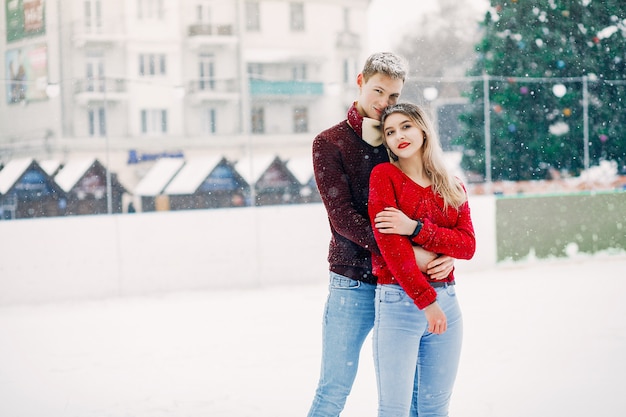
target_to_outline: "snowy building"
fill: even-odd
[[[309,144],[315,134],[343,117],[356,94],[355,77],[365,56],[366,45],[365,32],[369,0],[317,0],[295,1],[273,0],[10,0],[0,10],[0,20],[6,28],[6,35],[0,39],[0,54],[4,59],[0,106],[0,162],[22,156],[40,159],[64,159],[73,154],[109,161],[109,169],[118,173],[123,183],[133,188],[147,169],[128,163],[129,151],[159,154],[184,149],[185,155],[213,153],[226,156],[234,160],[257,149],[302,154],[310,151]]]
[[[245,205],[246,197],[249,193],[250,186],[245,181],[236,171],[232,163],[222,157],[211,157],[207,158],[198,158],[186,162],[185,164],[168,185],[163,192],[169,199],[170,210],[180,210],[231,207],[237,207]]]
[[[30,158],[21,158],[10,161],[0,172],[0,220],[31,218],[64,215],[66,206],[65,193],[36,161]]]
[[[67,164],[63,165],[54,177],[55,182],[61,187],[65,194],[66,202],[65,215],[83,215],[104,214],[108,213],[110,203],[112,213],[119,213],[123,212],[122,201],[123,195],[128,192],[119,182],[115,173],[107,173],[107,169],[98,160],[91,158],[70,160]],[[108,199],[107,186],[107,176],[111,176],[111,200]]]

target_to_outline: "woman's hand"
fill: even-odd
[[[414,232],[417,225],[417,221],[410,218],[399,209],[392,207],[387,207],[376,215],[374,220],[375,226],[378,229],[380,233],[387,234],[396,234],[409,236]]]
[[[440,334],[444,333],[447,329],[447,318],[445,314],[436,301],[423,309],[426,316],[428,323],[428,332],[435,334]]]

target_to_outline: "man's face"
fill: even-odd
[[[401,79],[393,79],[386,75],[378,73],[373,75],[366,83],[361,73],[357,78],[357,82],[359,86],[360,92],[358,100],[357,109],[364,117],[380,120],[383,110],[388,106],[397,103],[404,83]]]

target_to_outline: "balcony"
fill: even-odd
[[[323,83],[319,82],[299,81],[272,81],[256,79],[250,79],[250,93],[251,97],[260,97],[269,96],[274,97],[278,96],[291,97],[299,96],[300,97],[313,97],[322,96],[324,92]]]
[[[341,49],[360,49],[360,37],[358,34],[349,32],[341,32],[337,34],[336,46]]]
[[[76,47],[95,46],[110,46],[114,44],[123,42],[125,39],[125,35],[122,22],[118,22],[106,25],[96,24],[89,25],[84,22],[80,22],[75,24],[73,28],[72,41]]]
[[[219,45],[228,44],[233,44],[237,42],[237,39],[234,28],[232,24],[204,24],[197,23],[188,26],[188,41],[191,47],[209,44]]]
[[[210,78],[204,79],[194,80],[189,83],[187,94],[195,101],[199,103],[204,102],[229,101],[239,99],[239,85],[237,79],[215,79]]]
[[[118,79],[95,78],[91,79],[82,79],[74,82],[74,93],[78,102],[82,104],[86,104],[90,102],[119,101],[126,100],[128,99],[127,82],[123,79]]]

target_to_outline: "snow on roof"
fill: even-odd
[[[302,185],[306,184],[310,181],[313,176],[313,170],[312,159],[310,155],[305,157],[300,157],[292,158],[287,161],[286,165],[289,170],[296,178]]]
[[[32,158],[23,158],[9,161],[5,167],[0,171],[0,195],[6,194],[19,178],[26,170],[29,167],[33,160]]]
[[[163,194],[172,195],[191,194],[195,193],[200,186],[207,178],[223,157],[213,156],[214,157],[199,158],[187,161],[184,165],[165,189]]]
[[[186,162],[181,158],[160,158],[150,170],[141,180],[135,188],[134,193],[139,196],[156,196],[160,194],[171,180]]]
[[[95,158],[84,158],[70,161],[61,169],[54,179],[57,184],[66,192],[69,192],[77,183],[86,172],[86,171],[90,169],[95,162]]]
[[[46,160],[42,161],[39,161],[39,164],[42,169],[50,176],[54,176],[57,172],[61,166],[61,162],[58,160]]]
[[[252,158],[248,156],[241,159],[236,162],[235,167],[237,171],[249,185],[253,185],[259,180],[261,176],[274,160],[277,156],[272,154],[258,155],[254,154]]]

